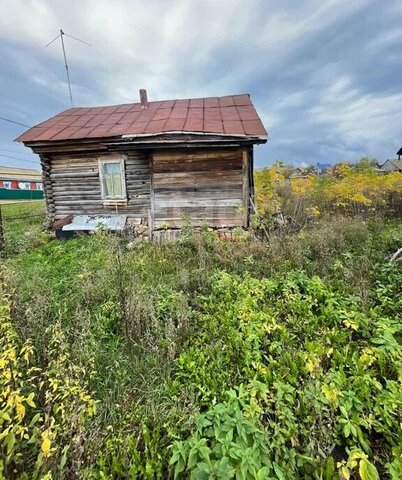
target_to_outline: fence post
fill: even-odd
[[[4,233],[3,223],[2,208],[0,204],[0,253],[4,248],[5,244]]]

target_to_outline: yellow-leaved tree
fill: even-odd
[[[323,175],[318,176],[314,172],[305,175],[301,178],[290,178],[285,181],[283,175],[283,166],[278,168],[278,165],[255,171],[255,182],[256,200],[259,213],[269,216],[280,211],[292,216],[296,212],[301,212],[300,205],[302,205],[303,212],[309,216],[316,216],[323,212],[358,213],[377,212],[388,215],[397,215],[402,213],[402,173],[398,171],[380,175],[375,169],[372,160],[364,158],[357,164],[338,164]]]

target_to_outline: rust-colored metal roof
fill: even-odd
[[[108,137],[152,135],[160,133],[181,132],[210,133],[224,135],[246,136],[266,138],[267,133],[254,107],[248,94],[230,96],[149,102],[147,108],[142,108],[141,103],[126,104],[102,107],[82,108],[71,108],[33,127],[18,137],[15,141],[28,142],[41,142]]]

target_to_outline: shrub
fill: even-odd
[[[402,410],[402,397],[399,383],[402,372],[402,351],[399,340],[402,330],[400,322],[386,316],[389,306],[380,304],[373,309],[364,310],[356,297],[331,290],[318,277],[308,278],[304,273],[294,272],[284,278],[258,280],[246,275],[243,279],[223,272],[216,277],[211,294],[204,301],[205,312],[199,325],[200,331],[177,360],[177,370],[172,384],[177,397],[191,386],[203,405],[211,405],[215,400],[222,403],[196,422],[195,431],[185,443],[176,443],[172,459],[177,472],[187,469],[196,478],[219,472],[225,478],[233,478],[239,468],[234,457],[215,444],[229,431],[215,415],[226,415],[226,391],[243,383],[250,399],[242,404],[242,412],[254,412],[254,421],[265,435],[266,453],[271,463],[259,466],[277,465],[270,478],[298,478],[312,475],[317,478],[338,463],[343,475],[359,466],[361,478],[378,478],[377,471],[398,471],[401,465],[398,450],[402,438],[399,426]],[[203,420],[207,430],[212,418],[215,429],[206,435],[201,428]],[[202,467],[197,467],[193,458],[202,459]],[[255,478],[250,474],[235,478]]]
[[[1,428],[0,441],[0,469],[7,478],[37,478],[47,472],[58,472],[64,475],[74,475],[80,470],[88,420],[92,417],[96,409],[96,403],[87,391],[84,379],[86,372],[72,364],[65,347],[64,337],[58,325],[52,327],[51,341],[48,347],[47,358],[48,365],[46,369],[38,368],[35,356],[35,351],[30,341],[20,342],[10,321],[11,298],[5,293],[2,287],[0,301],[0,424]]]
[[[174,466],[174,479],[178,478],[185,473],[193,478],[217,479],[222,478],[240,478],[266,479],[272,471],[280,472],[279,466],[271,462],[264,432],[253,417],[253,413],[249,408],[247,414],[243,413],[242,405],[245,401],[248,405],[247,394],[240,385],[238,391],[232,390],[228,392],[228,400],[214,406],[207,412],[198,416],[195,423],[196,430],[192,436],[184,441],[178,441],[173,445],[172,456],[169,463]]]
[[[304,178],[284,179],[284,166],[279,165],[255,171],[255,177],[256,199],[259,212],[265,217],[264,222],[269,224],[270,216],[281,211],[303,225],[306,221],[324,213],[360,214],[369,215],[379,213],[385,216],[400,216],[402,209],[402,173],[394,172],[383,175],[379,175],[372,166],[361,162],[357,165],[342,164],[337,165],[332,171],[323,176],[319,177],[313,173],[306,173]]]

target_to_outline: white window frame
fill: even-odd
[[[113,158],[108,157],[98,158],[99,168],[99,175],[101,191],[101,197],[104,203],[112,203],[116,202],[127,201],[126,183],[125,168],[125,156],[118,157],[120,158],[112,157]],[[110,197],[112,196],[106,196],[104,189],[103,166],[105,164],[119,164],[121,171],[122,195],[118,196]]]

